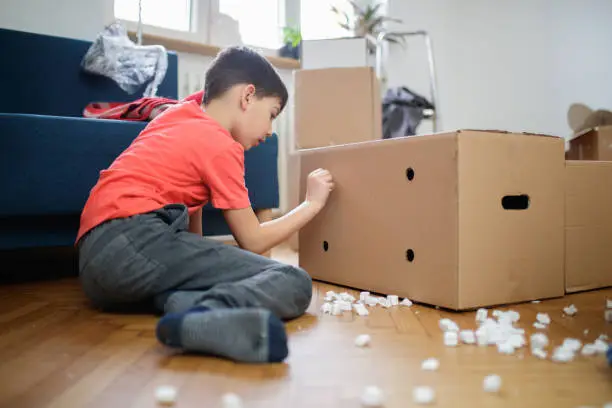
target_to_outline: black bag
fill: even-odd
[[[390,88],[386,93],[382,101],[383,139],[415,135],[418,127],[425,116],[425,110],[434,110],[435,108],[428,100],[405,87]]]

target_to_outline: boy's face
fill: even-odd
[[[255,89],[251,84],[244,87],[241,93],[241,99],[240,103],[241,109],[241,113],[234,127],[233,132],[234,138],[247,150],[256,146],[272,134],[272,122],[276,118],[280,111],[280,100],[276,97],[265,97],[261,98],[255,95]]]

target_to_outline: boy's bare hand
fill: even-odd
[[[307,180],[307,186],[306,201],[310,202],[321,208],[325,206],[329,195],[334,187],[333,179],[329,171],[322,169],[317,169],[310,173]]]

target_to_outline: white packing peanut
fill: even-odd
[[[507,344],[508,343],[514,348],[521,348],[525,346],[526,344],[526,340],[524,334],[515,333],[511,334],[507,340]]]
[[[600,340],[604,341],[608,340],[608,336],[606,334],[602,334],[597,338]]]
[[[578,311],[578,310],[575,305],[572,304],[568,306],[563,308],[563,312],[567,315],[570,316],[574,316]]]
[[[243,406],[242,400],[237,394],[231,393],[227,393],[222,396],[222,407],[225,408],[242,408]]]
[[[547,325],[544,324],[539,322],[536,322],[532,325],[537,329],[538,329],[542,330],[547,328]]]
[[[343,310],[342,305],[338,303],[334,303],[332,306],[332,310],[331,314],[335,316],[342,315]]]
[[[530,303],[536,304],[541,303],[541,300],[534,300]]]
[[[388,295],[387,297],[387,301],[391,306],[395,306],[399,305],[399,297],[396,295]]]
[[[597,352],[597,353],[604,354],[607,352],[609,346],[608,345],[606,342],[600,339],[597,339],[593,344]]]
[[[435,392],[432,387],[424,386],[416,386],[413,390],[413,400],[415,404],[422,405],[427,405],[433,403],[435,399]]]
[[[348,301],[341,300],[336,302],[339,304],[340,304],[343,311],[351,311],[352,309],[352,303]]]
[[[354,342],[357,347],[362,347],[369,346],[371,339],[370,335],[366,334],[360,334],[362,335],[358,335],[355,339]]]
[[[350,302],[351,303],[355,301],[355,298],[350,294],[346,292],[344,292],[339,295],[340,299],[346,302]]]
[[[160,404],[168,405],[172,405],[176,402],[177,396],[177,389],[172,386],[164,385],[158,387],[155,391],[155,397],[156,401]]]
[[[379,297],[378,302],[382,307],[386,308],[390,308],[391,306],[390,302],[385,298],[380,298]]]
[[[483,383],[483,388],[485,392],[494,393],[496,393],[500,391],[502,383],[501,377],[498,375],[489,375],[484,378]]]
[[[454,347],[458,345],[458,336],[457,332],[451,331],[448,331],[444,332],[444,342],[445,346],[450,347]]]
[[[369,296],[370,296],[370,292],[366,291],[362,291],[361,293],[360,291],[360,300],[366,302]]]
[[[584,356],[591,356],[596,354],[597,352],[597,350],[594,344],[593,343],[589,343],[584,345],[581,351],[581,354]]]
[[[459,330],[459,326],[453,321],[447,318],[444,318],[439,321],[439,326],[443,332],[458,332]]]
[[[332,312],[332,304],[328,302],[325,302],[321,307],[321,309],[322,313],[327,314],[331,314]]]
[[[543,348],[549,345],[549,340],[547,336],[543,333],[536,333],[532,335],[531,335],[530,339],[531,347],[534,348]]]
[[[435,358],[427,358],[429,359],[424,360],[421,365],[421,369],[425,371],[437,371],[440,365],[439,360]]]
[[[550,316],[546,313],[537,313],[537,315],[536,317],[538,322],[539,322],[546,325],[550,324],[551,322]]]
[[[546,359],[547,357],[547,352],[541,348],[537,348],[536,346],[536,348],[532,348],[531,351],[532,355],[540,359]]]
[[[589,332],[589,329],[585,329],[583,333],[585,337],[586,336],[587,336]]]
[[[514,354],[515,348],[509,342],[506,342],[502,343],[498,343],[497,346],[498,352],[502,354]]]
[[[379,387],[375,386],[367,386],[364,390],[361,397],[361,402],[363,406],[368,407],[379,407],[383,406],[384,402],[384,395],[382,391]]]
[[[354,304],[353,307],[356,312],[359,316],[365,316],[369,315],[369,312],[365,306],[366,305],[360,304]]]
[[[476,342],[476,337],[474,331],[470,330],[462,330],[459,335],[461,341],[466,344],[475,344]]]
[[[475,320],[479,322],[483,322],[487,319],[488,315],[488,313],[487,309],[481,308],[479,309],[478,309],[476,313]]]
[[[482,328],[477,329],[475,333],[476,337],[477,343],[480,346],[488,346],[489,344],[488,334],[486,329],[481,327]]]
[[[573,353],[575,353],[581,349],[582,345],[581,341],[577,339],[571,338],[566,338],[562,344],[561,348],[562,347],[569,350]]]
[[[404,306],[409,307],[413,305],[413,302],[407,298],[404,298],[400,303],[400,305]]]
[[[367,305],[372,307],[377,305],[378,303],[378,298],[377,298],[373,296],[368,296],[366,300],[366,303]]]
[[[574,358],[574,354],[572,351],[561,346],[558,347],[554,349],[552,357],[552,361],[560,363],[564,363],[572,361]]]

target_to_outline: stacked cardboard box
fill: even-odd
[[[330,169],[337,186],[324,210],[299,233],[299,263],[316,279],[369,291],[397,295],[428,304],[461,310],[563,296],[567,292],[612,286],[612,257],[607,250],[612,242],[612,160],[605,149],[612,143],[607,129],[596,129],[575,140],[567,157],[581,160],[565,160],[563,139],[553,136],[497,131],[464,130],[433,135],[381,140],[380,100],[373,73],[365,67],[306,71],[296,74],[296,132],[300,155],[293,162],[300,174],[299,193],[295,193],[296,200],[304,196],[306,175],[318,167]]]

